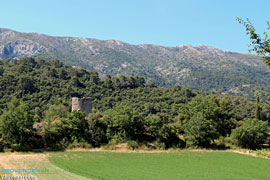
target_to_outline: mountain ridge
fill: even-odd
[[[164,86],[173,86],[177,84],[199,90],[208,91],[214,91],[238,95],[253,96],[254,92],[256,86],[261,86],[263,90],[267,90],[270,82],[270,76],[266,67],[260,60],[260,56],[229,51],[224,51],[215,47],[199,44],[195,46],[187,45],[180,45],[173,47],[169,47],[152,44],[143,44],[135,45],[117,40],[101,40],[92,38],[88,38],[61,36],[50,36],[45,34],[33,33],[23,33],[4,28],[0,28],[0,59],[7,59],[27,57],[40,57],[46,59],[57,59],[69,65],[80,67],[99,72],[103,78],[106,74],[115,75],[125,74],[126,75],[137,75],[144,76],[148,82],[153,81],[157,82],[157,85]]]
[[[222,50],[213,46],[206,45],[202,44],[198,44],[195,46],[187,44],[181,44],[174,46],[167,46],[156,44],[148,43],[136,44],[128,43],[124,41],[113,39],[108,39],[104,40],[95,38],[83,37],[77,37],[67,36],[55,35],[57,36],[52,35],[48,35],[43,33],[31,32],[22,32],[6,28],[0,28],[0,33],[2,33],[4,31],[8,31],[16,33],[32,35],[45,36],[49,37],[62,38],[68,38],[81,39],[85,39],[101,41],[108,42],[115,42],[119,44],[127,44],[133,46],[153,46],[167,48],[192,47],[194,48],[199,47],[205,47],[222,51],[226,53],[229,52],[242,54],[253,55],[257,56],[256,54],[244,53],[237,52],[228,50]]]

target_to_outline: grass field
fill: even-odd
[[[95,180],[270,180],[270,160],[246,155],[229,152],[213,152],[196,152],[146,153],[130,153],[108,152],[67,152],[51,153],[49,158],[50,162],[66,171]]]
[[[15,176],[26,175],[32,175],[36,177],[36,180],[85,180],[89,180],[88,178],[80,176],[76,174],[71,173],[60,168],[51,163],[48,158],[49,154],[45,153],[0,153],[0,168],[3,169],[35,169],[45,169],[43,168],[49,169],[49,173],[35,173],[31,174],[25,173],[10,173],[8,174],[0,173],[2,175]]]

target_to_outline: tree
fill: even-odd
[[[159,136],[161,132],[160,132],[163,125],[161,118],[158,115],[152,114],[149,113],[147,117],[145,119],[145,129],[146,133],[150,136],[151,139],[155,140]]]
[[[113,86],[112,79],[110,75],[106,75],[105,79],[104,80],[104,85],[106,88],[110,88],[110,90]]]
[[[44,112],[44,116],[43,120],[47,122],[55,120],[55,118],[62,118],[62,117],[66,118],[67,116],[67,112],[69,112],[69,107],[66,106],[62,104],[54,104],[49,107],[49,109]]]
[[[119,77],[121,88],[127,88],[129,86],[129,82],[127,77],[123,75],[120,75]]]
[[[261,111],[262,109],[260,103],[261,105],[261,100],[264,95],[265,94],[261,91],[257,91],[255,92],[256,100],[256,105],[255,116],[256,118],[261,120]]]
[[[96,147],[96,146],[100,146],[102,144],[106,144],[108,143],[106,135],[106,131],[107,127],[103,122],[102,120],[103,116],[100,112],[97,112],[89,114],[87,121],[88,119],[88,142],[89,140],[91,144]]]
[[[217,124],[213,121],[205,118],[202,112],[200,112],[198,113],[193,115],[189,121],[185,124],[184,129],[187,145],[187,146],[196,147],[208,147],[213,139],[216,139],[218,136],[217,127],[216,129]]]
[[[65,69],[63,69],[61,68],[58,73],[60,78],[64,80],[66,80],[68,76],[68,74]]]
[[[51,116],[50,113],[46,113],[46,115],[49,114],[49,117],[44,117],[46,118],[44,122],[43,130],[42,135],[44,133],[43,138],[45,142],[45,147],[50,147],[56,149],[62,148],[70,143],[79,142],[85,142],[87,138],[87,129],[88,125],[83,112],[77,111],[68,112],[67,115],[65,115],[61,116],[62,112],[58,110],[58,114],[56,118],[56,116]],[[49,119],[50,116],[53,119]],[[50,110],[47,111],[50,112]]]
[[[269,36],[266,31],[265,33],[264,31],[263,36],[265,37],[261,38],[261,37],[256,31],[255,27],[253,25],[250,21],[249,19],[244,20],[238,17],[236,17],[236,20],[246,28],[246,34],[249,35],[250,41],[250,45],[248,45],[254,47],[249,51],[254,51],[258,54],[263,56],[262,59],[265,64],[269,67],[270,67],[270,40]],[[266,22],[267,26],[267,30],[270,31],[270,22],[268,21]]]
[[[95,85],[99,84],[99,80],[100,81],[98,73],[95,71],[93,71],[90,76],[90,83],[93,84],[97,84]]]
[[[113,85],[114,89],[116,89],[120,88],[121,84],[121,83],[118,77],[113,77],[112,80]]]
[[[267,122],[254,118],[255,119],[248,119],[243,121],[241,126],[237,127],[236,129],[232,130],[232,138],[237,142],[235,143],[244,148],[249,148],[254,149],[259,148],[259,144],[260,146],[264,141],[268,135],[268,131]]]
[[[4,72],[4,68],[2,67],[0,67],[0,76],[2,76]]]
[[[35,85],[34,87],[34,82],[30,77],[26,77],[22,76],[24,77],[20,77],[19,82],[19,88],[23,91],[27,93],[30,92],[35,92],[36,90]]]
[[[119,105],[118,106],[112,109],[107,110],[104,114],[103,118],[103,124],[107,124],[107,137],[113,141],[118,143],[120,142],[124,142],[130,140],[143,140],[144,124],[143,117],[135,110],[129,106]]]
[[[179,122],[178,123],[184,127],[184,135],[187,140],[187,146],[198,146],[205,147],[209,146],[211,141],[221,136],[225,136],[231,133],[231,129],[235,127],[235,123],[233,117],[230,112],[231,110],[230,101],[224,99],[220,99],[212,95],[205,96],[199,95],[192,99],[189,103],[182,107],[181,107],[177,118],[178,118]]]
[[[2,138],[3,141],[6,146],[10,147],[15,150],[31,150],[32,148],[35,144],[33,144],[34,136],[33,138],[34,132],[33,127],[34,121],[34,117],[28,106],[27,107],[24,103],[20,102],[15,98],[13,98],[11,102],[10,102],[8,106],[8,110],[3,113],[0,118],[0,131]]]

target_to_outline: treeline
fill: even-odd
[[[250,100],[246,98],[199,92],[177,86],[169,88],[156,87],[154,83],[146,84],[144,79],[138,76],[132,77],[123,76],[113,77],[107,76],[102,79],[94,72],[67,66],[58,61],[45,61],[41,59],[26,58],[18,60],[0,60],[0,137],[1,148],[19,151],[38,149],[62,149],[75,146],[90,147],[97,147],[111,144],[126,143],[132,148],[143,146],[150,148],[176,148],[191,147],[224,148],[229,145],[247,148],[260,148],[267,136],[268,131],[268,123],[270,118],[269,105],[265,102]],[[93,113],[86,118],[82,112],[71,112],[71,100],[72,96],[81,97],[91,97],[93,104]]]
[[[141,87],[144,87],[145,83],[145,78],[137,76],[133,77],[127,77],[122,75],[118,77],[112,77],[108,75],[102,80],[99,77],[98,73],[93,71],[89,71],[64,65],[62,62],[56,60],[48,61],[38,58],[37,59],[31,58],[24,58],[19,60],[0,60],[0,108],[2,109],[6,108],[12,97],[15,97],[22,100],[40,115],[48,108],[48,105],[53,104],[59,99],[69,102],[71,97],[78,97],[87,96],[92,98],[95,102],[105,96],[109,96],[111,93],[121,89],[129,89]]]

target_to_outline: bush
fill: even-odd
[[[219,149],[228,149],[231,145],[228,140],[228,137],[226,137],[220,136],[218,139],[214,140],[214,144],[215,142],[214,147],[214,148]]]
[[[263,149],[261,150],[253,150],[249,152],[254,153],[256,153],[256,155],[261,156],[268,158],[270,158],[270,150],[268,149]]]
[[[130,140],[131,141],[127,141],[127,149],[129,149],[134,150],[139,148],[139,146],[138,142]]]
[[[214,144],[211,143],[220,136],[226,136],[227,134],[231,134],[231,129],[235,128],[235,119],[231,112],[232,107],[229,99],[221,98],[214,96],[207,96],[199,95],[194,98],[187,104],[184,106],[180,107],[179,113],[176,119],[183,128],[185,140],[188,147],[209,147]]]
[[[79,111],[74,111],[70,113],[67,113],[67,117],[65,118],[61,118],[49,119],[46,121],[44,123],[42,134],[43,134],[43,138],[45,142],[45,147],[48,148],[59,149],[67,147],[70,143],[77,142],[86,142],[87,136],[87,132],[86,130],[88,126],[85,117],[84,113]]]
[[[80,148],[84,148],[88,149],[92,148],[91,144],[88,143],[83,141],[81,142],[74,141],[73,143],[69,144],[67,148],[69,149]]]
[[[88,136],[88,140],[93,146],[97,147],[103,144],[107,144],[108,142],[108,140],[106,136],[106,131],[107,127],[102,120],[103,119],[103,115],[101,113],[97,112],[89,114],[89,115],[87,119],[88,125],[88,133],[87,131]]]
[[[160,150],[165,150],[165,143],[156,141],[157,142],[153,142],[153,147],[154,145],[155,149]]]
[[[209,147],[212,140],[216,139],[218,135],[215,122],[212,121],[205,118],[201,112],[198,113],[191,117],[191,119],[186,122],[184,129],[186,142],[188,147]]]
[[[0,152],[3,152],[4,150],[4,145],[1,139],[0,140]]]
[[[132,140],[141,140],[143,139],[144,129],[144,123],[142,115],[137,111],[131,107],[122,105],[120,105],[112,109],[110,109],[104,112],[103,121],[103,125],[104,123],[107,127],[106,135],[109,140],[112,140],[118,143],[127,142],[125,141]]]
[[[244,148],[248,148],[253,149],[260,148],[260,145],[263,144],[263,143],[268,135],[268,131],[267,122],[261,121],[263,120],[253,119],[248,119],[244,121],[243,121],[241,126],[240,126],[233,130],[231,136],[233,137],[232,138],[237,145]]]
[[[33,115],[29,107],[24,104],[25,103],[20,102],[15,98],[9,103],[8,108],[8,110],[3,113],[0,117],[0,130],[3,144],[8,147],[12,148],[16,151],[27,151],[32,149],[35,144],[34,131],[33,126],[34,122]]]

